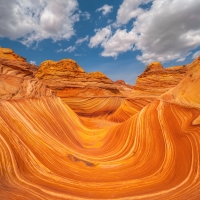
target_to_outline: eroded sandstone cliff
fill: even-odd
[[[1,48],[0,49],[0,99],[9,99],[30,98],[35,98],[43,96],[53,96],[53,92],[49,89],[40,81],[36,78],[35,77],[35,73],[37,73],[38,67],[27,63],[25,59],[21,57],[16,54],[10,49],[6,48],[7,49]]]
[[[39,68],[38,72],[36,73],[36,77],[39,79],[52,90],[55,92],[56,96],[60,97],[60,98],[78,114],[84,116],[99,116],[114,112],[120,105],[125,97],[129,94],[132,89],[130,86],[128,86],[122,82],[115,83],[105,75],[103,73],[99,72],[86,73],[76,62],[70,59],[65,59],[56,62],[54,61],[47,61],[43,62]]]

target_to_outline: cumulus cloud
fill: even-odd
[[[134,46],[133,50],[137,50],[141,51],[141,55],[137,55],[137,59],[146,64],[155,61],[165,62],[173,60],[179,61],[183,61],[187,56],[190,51],[196,49],[200,44],[200,19],[199,15],[200,5],[196,0],[144,0],[124,0],[119,9],[116,16],[117,20],[113,25],[113,30],[106,34],[107,27],[97,31],[95,35],[90,40],[90,47],[92,48],[97,46],[100,44],[104,49],[101,55],[104,56],[111,56],[116,57],[119,53],[129,51]],[[133,24],[132,29],[127,33],[126,25],[132,18],[135,18]],[[145,10],[144,10],[142,5],[151,2],[151,7]],[[119,32],[124,34],[123,39],[116,39],[116,35],[120,35]],[[125,28],[119,30],[120,26]],[[118,23],[118,29],[115,29],[117,26]],[[106,37],[103,37],[105,33]]]
[[[24,45],[29,46],[34,42],[38,42],[42,40],[50,38],[54,41],[57,41],[63,39],[68,39],[74,34],[74,30],[73,26],[75,22],[79,20],[79,15],[74,12],[78,10],[78,5],[77,0],[67,0],[69,1],[61,0],[37,0],[33,1],[27,0],[9,0],[4,2],[0,4],[0,37],[7,37],[13,40],[19,39]]]
[[[108,40],[111,34],[112,34],[111,27],[109,26],[106,27],[102,29],[98,29],[94,31],[96,31],[96,34],[92,37],[90,39],[89,47],[91,48],[96,47],[100,44],[103,43]]]
[[[185,0],[178,0],[174,1],[170,0],[155,0],[152,5],[150,10],[139,15],[134,25],[134,31],[140,36],[136,44],[137,49],[142,51],[142,55],[137,58],[146,64],[154,60],[157,60],[163,62],[182,58],[186,56],[190,50],[194,49],[198,47],[200,43],[200,26],[197,25],[200,24],[199,11],[200,5],[197,1],[193,0],[189,1]]]
[[[102,14],[105,15],[106,15],[112,11],[113,7],[114,6],[110,6],[106,4],[100,8],[99,8],[95,11],[98,12],[102,11]]]
[[[200,51],[198,51],[194,53],[192,57],[194,59],[196,59],[199,55],[200,57]]]
[[[77,46],[70,46],[62,51],[66,52],[70,52],[70,53],[74,51],[75,51],[76,47]]]
[[[83,38],[79,38],[75,43],[77,45],[79,45],[86,41],[88,41],[89,37],[88,34],[87,36]]]
[[[96,34],[92,37],[90,39],[89,47],[91,48],[96,47],[99,45],[101,45],[104,49],[104,50],[101,54],[102,56],[107,57],[117,57],[119,53],[125,52],[132,49],[133,48],[133,44],[137,41],[137,37],[138,37],[136,33],[132,31],[128,32],[125,30],[117,29],[117,30],[113,36],[112,33],[111,28],[112,27],[108,26],[104,28],[96,31]]]
[[[137,35],[136,33],[132,31],[128,32],[126,30],[122,30],[118,29],[113,36],[109,38],[106,42],[102,43],[103,48],[104,46],[104,50],[101,54],[102,56],[107,57],[111,56],[113,57],[117,57],[119,53],[122,53],[132,49],[133,48],[133,44],[137,41]]]
[[[138,6],[142,5],[140,4],[145,4],[150,2],[154,0],[124,0],[119,9],[117,13],[117,24],[124,24],[128,23],[131,19],[136,17],[144,12],[144,10]]]

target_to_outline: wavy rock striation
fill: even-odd
[[[103,115],[114,112],[120,105],[123,100],[131,91],[131,87],[120,81],[115,83],[103,74],[104,73],[98,72],[86,73],[74,60],[68,59],[64,59],[58,62],[52,61],[46,61],[42,63],[36,75],[42,82],[55,92],[58,97],[59,97],[78,114],[82,116],[96,116]]]
[[[137,78],[136,83],[133,87],[133,89],[130,94],[123,102],[119,108],[113,113],[112,114],[107,116],[106,118],[112,121],[121,122],[128,119],[130,117],[138,112],[145,106],[156,99],[161,95],[177,85],[185,76],[185,75],[188,70],[189,66],[176,66],[168,68],[163,68],[163,66],[158,62],[154,62],[152,63],[146,67],[145,71]]]
[[[40,81],[36,78],[35,79],[35,74],[37,71],[38,67],[27,63],[25,59],[21,57],[16,54],[10,49],[6,49],[0,48],[0,99],[13,99],[26,98],[30,98],[34,97],[35,98],[43,96],[53,96],[53,92],[49,89]]]
[[[200,75],[200,57],[187,66],[187,72],[180,82],[157,98],[154,93],[154,101],[146,100],[143,104],[144,96],[138,96],[138,110],[127,119],[120,123],[113,122],[97,117],[93,118],[79,117],[61,98],[54,96],[45,96],[24,98],[22,94],[20,98],[11,98],[7,100],[1,98],[0,103],[0,199],[5,200],[11,199],[18,200],[66,200],[107,199],[133,200],[137,199],[150,200],[154,199],[161,200],[167,199],[174,200],[200,200],[200,117],[200,89],[199,85]],[[15,74],[24,74],[22,65],[16,61],[21,66],[15,69]],[[111,99],[104,97],[101,104],[105,101],[107,106],[114,104]],[[136,100],[132,102],[126,99],[127,106],[134,108]],[[6,79],[2,79],[0,83],[4,84]],[[34,71],[28,77],[33,78]],[[95,97],[92,97],[95,105]],[[1,97],[6,94],[0,94]]]

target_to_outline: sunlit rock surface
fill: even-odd
[[[198,57],[194,62],[187,66],[187,72],[175,86],[151,101],[147,98],[137,96],[138,109],[131,115],[128,119],[120,123],[100,117],[80,117],[61,98],[54,96],[26,97],[22,95],[14,100],[12,96],[6,99],[1,97],[6,94],[1,94],[0,109],[0,199],[5,200],[63,200],[104,199],[133,200],[137,199],[160,200],[196,200],[200,199],[200,89],[200,61]],[[122,103],[133,109],[136,102],[131,95],[132,103],[128,98]],[[105,96],[101,103],[113,107],[114,101]],[[15,69],[15,74],[22,73],[24,78],[23,65]],[[35,72],[35,66],[33,72],[29,75],[32,79]],[[4,84],[6,79],[1,79],[0,83]],[[84,99],[85,105],[88,100]],[[93,99],[95,105],[95,97]]]
[[[187,72],[187,67],[185,66],[176,66],[168,68],[163,68],[163,66],[158,62],[153,62],[152,64],[148,65],[143,73],[137,78],[136,83],[134,87],[134,89],[131,94],[131,96],[136,96],[134,95],[142,96],[146,95],[147,96],[159,96],[170,89],[177,85],[183,78],[184,77],[186,72]]]
[[[43,96],[53,96],[53,92],[49,89],[37,78],[35,78],[35,73],[36,73],[38,69],[39,68],[26,62],[27,61],[23,58],[14,53],[11,49],[8,49],[0,48],[0,99],[10,99],[29,98],[33,97],[35,98]]]
[[[82,116],[87,116],[91,117],[104,115],[108,113],[113,113],[121,104],[124,98],[129,95],[132,89],[130,85],[126,85],[125,83],[120,81],[115,83],[102,73],[98,72],[86,73],[74,60],[68,59],[64,59],[56,62],[54,61],[46,61],[42,63],[36,75],[42,82],[55,92],[57,96],[61,98],[63,102],[64,102],[78,114]]]
[[[133,87],[133,89],[127,98],[125,98],[125,99],[121,105],[115,112],[108,116],[106,118],[112,121],[121,122],[128,119],[130,117],[140,111],[143,107],[147,105],[151,102],[158,98],[164,93],[168,91],[172,88],[174,87],[184,78],[189,66],[176,66],[168,68],[163,68],[163,66],[158,62],[154,62],[152,63],[146,67],[145,71],[137,78],[136,83]]]
[[[107,76],[100,72],[86,73],[74,60],[68,59],[64,59],[58,62],[52,61],[46,61],[42,63],[36,75],[40,79],[50,88],[55,91],[58,96],[62,98],[67,97],[82,97],[113,96],[120,96],[124,93],[122,92],[116,86],[120,87],[122,91],[123,90],[122,86],[130,92],[131,88],[126,86],[125,84],[114,84],[112,80],[110,80]]]

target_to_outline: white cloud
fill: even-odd
[[[62,52],[70,52],[70,53],[76,50],[77,46],[81,45],[82,43],[88,40],[89,36],[87,35],[86,37],[82,38],[80,38],[76,41],[74,46],[69,46],[68,48],[64,49],[61,48],[61,49],[56,50],[57,53]]]
[[[114,20],[108,19],[107,22],[108,24],[112,22]]]
[[[96,30],[96,34],[92,37],[90,39],[89,47],[91,48],[96,47],[103,42],[107,41],[112,33],[111,28],[112,27],[109,26],[105,27],[106,28]]]
[[[13,40],[17,39],[27,46],[31,45],[34,41],[38,42],[45,39],[50,38],[54,41],[57,41],[63,39],[68,39],[75,34],[73,26],[75,22],[79,20],[79,15],[74,13],[78,8],[77,0],[37,0],[33,1],[27,0],[10,0],[4,2],[0,4],[0,37],[7,37]]]
[[[194,53],[192,57],[194,59],[196,59],[199,55],[200,57],[200,51],[198,51]]]
[[[90,13],[86,11],[87,12],[83,12],[79,10],[79,12],[80,16],[84,18],[84,20],[89,20],[91,18],[91,14]]]
[[[200,5],[197,1],[193,0],[188,1],[186,0],[178,0],[174,1],[170,0],[155,0],[152,5],[150,10],[139,15],[135,23],[134,31],[139,34],[139,38],[136,44],[136,48],[142,51],[142,55],[137,58],[146,64],[155,60],[163,62],[182,58],[186,57],[189,51],[196,48],[200,45],[200,19],[199,15]]]
[[[102,11],[102,14],[105,15],[111,12],[113,8],[113,6],[110,6],[106,4],[100,8],[99,8],[95,11],[98,12]]]
[[[30,64],[36,65],[36,61],[30,61]]]
[[[55,51],[58,53],[64,51],[62,50],[64,49],[60,49]]]
[[[154,0],[124,0],[119,9],[117,15],[117,24],[124,24],[128,23],[131,19],[136,17],[142,13],[145,11],[141,8],[138,7],[142,4],[145,4]]]
[[[79,45],[86,41],[88,41],[89,37],[88,34],[87,36],[83,38],[79,38],[75,43],[77,45]]]
[[[137,59],[146,64],[155,61],[165,62],[174,60],[179,61],[184,61],[190,51],[196,49],[200,44],[200,18],[199,16],[200,4],[195,0],[135,0],[124,0],[119,9],[117,15],[117,20],[112,25],[113,28],[120,27],[126,27],[112,31],[106,27],[97,31],[95,35],[90,40],[89,46],[92,48],[97,46],[100,44],[104,49],[101,55],[104,56],[111,56],[116,57],[119,53],[128,51],[129,50],[140,50],[142,54],[137,56]],[[132,30],[127,33],[126,24],[135,17]],[[145,10],[142,8],[144,4],[148,3],[152,1],[151,7]]]
[[[126,30],[122,30],[118,29],[115,34],[106,41],[107,42],[102,43],[103,48],[104,46],[104,50],[101,54],[102,56],[107,57],[111,56],[113,57],[117,57],[119,53],[125,52],[132,49],[133,48],[133,44],[137,41],[137,36],[134,31],[127,32]]]
[[[191,52],[190,52],[184,57],[180,57],[180,58],[176,60],[176,62],[180,62],[185,61],[186,57],[187,57],[191,54],[193,53]]]
[[[137,41],[137,37],[138,38],[136,33],[132,31],[128,32],[125,30],[117,29],[117,30],[113,36],[112,33],[110,26],[108,26],[100,30],[97,30],[95,35],[94,36],[90,38],[90,42],[89,47],[92,48],[96,47],[99,45],[101,45],[104,49],[104,50],[101,54],[102,56],[107,57],[117,57],[119,53],[125,52],[132,49],[133,48],[133,44]]]
[[[182,57],[178,59],[177,58],[176,62],[180,62],[185,61],[186,57]]]
[[[76,47],[77,46],[70,46],[62,51],[67,52],[65,51],[70,52],[71,52],[75,51]]]

